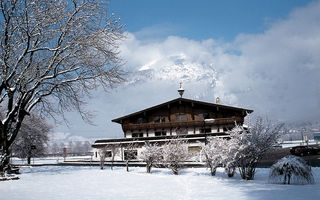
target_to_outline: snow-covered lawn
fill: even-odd
[[[153,169],[151,174],[145,174],[145,168],[131,168],[129,173],[122,167],[116,167],[113,172],[108,168],[101,170],[97,167],[46,166],[41,167],[23,168],[20,176],[20,180],[0,182],[0,200],[33,199],[66,199],[75,199],[79,200],[86,199],[113,199],[120,200],[124,199],[137,200],[150,200],[155,199],[168,200],[191,199],[189,200],[204,199],[216,200],[225,199],[231,200],[250,199],[265,199],[272,200],[283,199],[287,200],[302,199],[320,199],[320,168],[312,168],[316,184],[314,185],[281,185],[269,184],[267,180],[269,169],[257,169],[256,179],[253,181],[242,181],[238,174],[233,178],[229,178],[223,173],[223,169],[218,169],[216,177],[211,177],[209,171],[203,168],[191,169],[182,170],[179,176],[173,175],[168,169]]]
[[[71,157],[66,157],[65,159],[62,157],[50,157],[32,158],[31,160],[31,164],[56,164],[64,161],[88,161],[92,160],[91,156],[73,156]],[[12,164],[21,165],[27,165],[27,159],[22,159],[14,157],[10,159]]]

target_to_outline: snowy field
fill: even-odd
[[[75,156],[71,157],[66,157],[65,159],[62,157],[50,157],[36,158],[32,158],[31,160],[31,164],[55,164],[60,163],[66,161],[88,161],[92,160],[92,157],[90,156]],[[14,157],[14,158],[11,159],[11,163],[15,165],[27,165],[27,159],[22,159]]]
[[[283,185],[269,184],[267,180],[269,169],[257,169],[256,180],[252,181],[242,181],[237,173],[234,178],[227,178],[222,169],[218,169],[217,175],[214,177],[209,176],[209,171],[203,168],[191,169],[182,170],[179,176],[173,175],[168,169],[154,169],[151,174],[145,174],[145,168],[130,168],[130,173],[126,172],[124,167],[116,167],[113,172],[108,168],[101,170],[97,167],[54,166],[43,166],[43,167],[21,168],[20,180],[0,182],[0,200],[37,199],[44,199],[48,200],[53,199],[65,200],[74,199],[81,200],[88,199],[92,200],[96,199],[121,200],[125,199],[136,200],[151,200],[155,199],[168,200],[189,200],[206,199],[215,200],[226,199],[230,200],[253,199],[266,199],[270,200],[285,199],[289,200],[300,199],[320,199],[320,168],[312,168],[316,184],[314,185]]]

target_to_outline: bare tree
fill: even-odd
[[[122,62],[119,58],[118,42],[123,38],[122,31],[123,27],[115,16],[107,14],[106,1],[80,0],[50,1],[44,0],[0,0],[0,106],[6,110],[0,124],[0,172],[4,171],[8,164],[10,151],[9,150],[15,139],[25,117],[35,110],[41,111],[45,115],[53,117],[61,115],[66,111],[75,110],[81,114],[82,118],[88,120],[89,113],[83,107],[92,90],[100,87],[107,89],[123,81],[123,73],[120,68]]]
[[[137,143],[134,141],[130,142],[132,143],[127,143],[125,146],[124,155],[124,159],[126,162],[126,171],[129,172],[129,163],[132,159],[133,160],[137,158],[137,151],[138,143]]]
[[[103,157],[103,162],[104,162],[106,157],[110,157],[111,163],[110,167],[111,169],[112,170],[113,170],[114,162],[116,154],[118,154],[120,150],[121,146],[122,145],[116,144],[109,144],[105,146],[104,146],[103,150],[102,150],[104,158]],[[100,157],[101,159],[101,156]],[[102,160],[101,161],[102,163]]]
[[[73,141],[71,139],[68,143],[68,147],[67,148],[69,153],[73,154],[74,152],[74,150],[75,146]]]
[[[59,153],[59,147],[57,143],[55,141],[54,143],[50,145],[50,153],[56,155]]]
[[[64,152],[64,148],[65,150],[66,146],[63,142],[60,142],[58,149],[58,152],[57,153],[62,155]]]
[[[151,171],[152,167],[159,163],[161,163],[160,162],[162,158],[162,149],[157,143],[153,144],[147,143],[145,145],[145,149],[142,151],[141,155],[141,159],[143,159],[146,164],[147,173],[151,173]]]
[[[230,151],[229,158],[229,162],[235,163],[233,165],[238,166],[241,177],[246,180],[250,180],[254,179],[255,171],[257,164],[268,149],[269,150],[275,144],[280,136],[281,130],[284,124],[273,124],[269,121],[265,122],[259,116],[253,125],[247,130],[241,126],[237,126],[229,132],[231,138],[229,142],[229,148],[236,149],[236,152]]]
[[[99,156],[100,160],[100,169],[103,170],[104,168],[105,163],[105,159],[107,155],[107,147],[103,147],[105,148],[100,149],[100,151],[98,151]]]
[[[314,179],[311,171],[311,167],[307,165],[306,161],[301,158],[294,156],[290,155],[281,159],[270,168],[269,182],[273,183],[294,184],[312,184],[314,183]]]
[[[109,149],[110,149],[112,155],[111,156],[111,170],[113,170],[114,162],[116,154],[118,154],[120,151],[121,146],[116,144],[112,144],[114,145],[110,145]]]
[[[183,162],[185,162],[189,157],[187,146],[185,141],[181,139],[177,138],[178,139],[173,139],[166,143],[163,147],[162,155],[163,157],[163,161],[167,168],[171,169],[175,175],[178,175],[179,170],[183,167]]]
[[[12,153],[16,156],[20,158],[27,158],[28,162],[29,165],[31,161],[31,157],[34,157],[43,156],[47,151],[48,133],[50,132],[51,128],[44,120],[37,116],[33,115],[30,115],[32,116],[26,118],[22,124],[20,132],[12,146]]]
[[[83,151],[86,153],[90,152],[91,148],[91,143],[89,141],[85,141],[83,144]]]

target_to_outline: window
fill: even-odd
[[[137,157],[137,150],[125,150],[124,153],[124,159],[126,160],[130,160],[138,158]]]
[[[137,133],[132,133],[132,137],[143,137],[143,133],[141,132]]]
[[[200,153],[201,149],[201,147],[199,146],[189,146],[188,148],[188,152],[191,153]]]
[[[155,134],[155,136],[166,136],[166,131],[156,131]]]
[[[97,159],[97,152],[95,152],[95,156]]]
[[[154,122],[156,123],[160,123],[160,118],[161,117],[157,116],[155,117],[154,118]]]
[[[140,124],[144,122],[144,119],[142,117],[137,119],[137,123]]]
[[[176,117],[176,121],[187,121],[187,115],[183,114],[177,114]]]
[[[209,119],[209,113],[201,113],[198,115],[199,119],[200,120]]]
[[[161,123],[159,122],[164,123],[166,121],[165,118],[165,116],[158,116],[154,117],[154,122],[157,123]]]
[[[105,157],[112,157],[112,152],[110,151],[106,151],[105,153]]]
[[[200,131],[200,133],[211,133],[211,128],[201,128]]]

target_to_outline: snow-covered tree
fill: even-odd
[[[178,175],[179,170],[183,167],[183,162],[185,162],[189,157],[186,141],[180,138],[175,138],[177,139],[172,139],[164,145],[163,146],[162,150],[163,164],[168,168],[172,170],[175,175]]]
[[[100,169],[103,170],[104,168],[106,155],[107,153],[107,149],[108,148],[104,147],[98,151],[99,156],[100,160]]]
[[[50,150],[48,151],[52,154],[58,154],[59,152],[59,147],[57,143],[55,142],[50,145],[49,146]]]
[[[225,152],[227,144],[226,145],[227,141],[225,139],[216,137],[212,137],[214,138],[209,138],[207,144],[202,147],[202,154],[203,158],[206,163],[207,167],[210,168],[211,174],[213,176],[214,176],[218,167],[221,166],[226,158],[226,152]]]
[[[233,129],[229,132],[230,136],[229,146],[237,151],[229,155],[229,161],[239,168],[240,176],[241,174],[242,179],[249,180],[254,179],[255,171],[257,164],[268,149],[269,150],[275,144],[280,136],[280,134],[283,124],[272,124],[269,122],[263,122],[262,118],[258,117],[255,122],[248,130],[238,125]]]
[[[138,144],[135,142],[133,141],[130,143],[125,144],[124,149],[125,149],[124,152],[124,158],[126,162],[126,171],[129,172],[129,163],[132,159],[133,160],[137,158],[137,150]]]
[[[145,148],[142,152],[140,157],[145,163],[146,161],[146,167],[147,173],[151,173],[151,171],[152,167],[159,163],[161,163],[160,162],[162,158],[162,149],[157,143],[153,144],[147,143],[145,144]]]
[[[28,163],[29,165],[31,161],[31,157],[34,157],[43,156],[47,151],[48,133],[50,132],[51,128],[45,121],[45,120],[40,118],[40,117],[34,115],[30,115],[32,116],[26,118],[22,124],[22,126],[20,132],[12,146],[12,153],[16,156],[20,158],[27,158]]]
[[[115,156],[118,152],[119,153],[121,146],[117,144],[109,144],[105,147],[111,154],[111,164],[110,166],[112,171],[113,169],[114,162]]]
[[[118,43],[123,37],[122,26],[114,15],[108,15],[106,1],[80,0],[49,1],[45,0],[1,0],[0,19],[0,105],[5,111],[0,121],[0,172],[4,172],[9,162],[10,149],[16,138],[25,117],[35,110],[39,111],[43,114],[51,117],[62,116],[65,111],[75,110],[79,112],[83,119],[89,120],[90,115],[84,108],[87,98],[94,89],[101,87],[108,89],[123,81],[123,73],[120,67],[122,63],[118,56],[119,52]]]
[[[222,162],[223,167],[225,168],[225,172],[227,173],[228,177],[233,177],[235,173],[237,165],[235,157],[236,154],[237,156],[238,150],[238,144],[236,140],[226,140],[225,142],[225,146],[223,150],[224,156]]]
[[[301,158],[294,156],[290,155],[281,159],[271,166],[270,171],[269,178],[269,182],[273,183],[292,184],[312,184],[314,183],[314,179],[312,174],[311,167],[307,165],[306,161]]]

